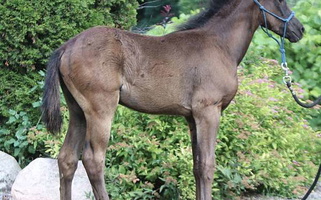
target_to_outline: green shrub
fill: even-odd
[[[64,42],[87,28],[98,25],[107,25],[127,29],[136,23],[136,9],[138,6],[137,0],[124,0],[120,1],[116,0],[101,1],[87,0],[58,0],[52,1],[48,0],[40,1],[34,1],[17,0],[13,1],[4,1],[0,5],[0,11],[1,15],[0,22],[0,54],[1,62],[0,66],[8,67],[17,71],[27,71],[34,68],[43,69],[49,57],[54,49],[58,47]]]
[[[146,35],[156,36],[160,36],[173,32],[177,29],[177,25],[178,25],[188,20],[191,15],[196,14],[201,10],[194,10],[196,11],[191,11],[191,13],[189,14],[180,14],[180,16],[179,17],[175,17],[171,18],[171,23],[165,24],[163,26],[159,25],[155,25],[151,27],[153,28],[147,32]]]
[[[1,82],[0,87],[0,138],[0,149],[5,151],[16,157],[21,164],[25,164],[29,160],[39,155],[36,152],[36,145],[28,142],[27,134],[30,128],[36,124],[39,120],[41,115],[40,110],[34,108],[39,100],[41,91],[40,84],[43,77],[39,74],[33,73],[27,74],[23,76],[7,69],[2,69],[0,72],[0,78]]]
[[[179,175],[181,174],[181,170],[190,169],[192,160],[190,147],[184,144],[189,144],[189,138],[185,122],[181,119],[165,116],[156,116],[143,114],[129,110],[120,106],[115,117],[110,144],[106,157],[107,161],[106,180],[108,190],[113,199],[154,199],[161,196],[165,199],[172,199],[178,198],[179,192],[177,187]]]
[[[251,75],[241,69],[241,73],[247,74],[241,77],[239,92],[232,104],[223,115],[217,151],[225,154],[217,153],[217,158],[219,165],[219,170],[224,175],[222,179],[223,186],[237,194],[244,189],[249,190],[255,189],[265,193],[272,193],[278,195],[289,197],[300,194],[306,181],[312,181],[309,178],[313,177],[320,158],[320,145],[321,139],[318,132],[314,132],[307,121],[312,112],[320,114],[318,109],[312,110],[304,109],[298,106],[293,100],[283,84],[279,84],[274,81],[278,77],[282,70],[278,67],[274,61],[263,61],[263,64],[252,66]],[[299,91],[298,95],[303,95]],[[296,90],[300,91],[299,86]]]
[[[33,108],[33,103],[39,100],[41,92],[42,92],[40,84],[42,84],[43,75],[36,73],[32,73],[23,75],[23,74],[16,73],[7,69],[0,69],[0,109],[1,107],[0,114],[0,120],[1,124],[10,116],[9,110],[22,111],[29,113],[32,113],[33,116],[31,120],[36,122],[40,116],[40,111]]]
[[[41,118],[41,113],[40,109],[44,74],[42,71],[24,74],[17,73],[8,69],[2,69],[0,72],[0,129],[0,150],[10,154],[16,158],[22,167],[26,165],[35,158],[43,156],[55,156],[57,155],[62,142],[63,138],[58,138],[48,134],[45,130],[40,120]],[[66,107],[62,107],[64,114],[65,121],[68,120]],[[66,123],[63,130],[66,131]]]
[[[288,50],[288,57],[289,61],[295,70],[294,75],[304,88],[308,88],[310,92],[309,95],[316,97],[321,95],[321,88],[319,87],[321,83],[319,76],[320,72],[320,68],[319,63],[321,63],[321,34],[320,36],[321,28],[321,2],[316,0],[311,0],[305,1],[301,0],[294,8],[297,12],[300,20],[304,25],[306,30],[304,37],[298,44],[289,45]]]
[[[191,10],[201,9],[207,6],[207,1],[205,0],[179,0],[179,3],[178,4],[180,8],[180,12],[182,13],[189,14]]]

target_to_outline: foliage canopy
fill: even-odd
[[[90,27],[100,25],[104,25],[127,29],[136,24],[136,8],[139,6],[137,0],[124,0],[120,1],[116,0],[57,0],[53,1],[49,0],[39,1],[13,0],[15,1],[4,1],[0,5],[0,41],[0,64],[5,67],[19,71],[27,71],[33,69],[44,69],[46,63],[48,58],[54,49],[58,47],[64,42],[82,31]]]

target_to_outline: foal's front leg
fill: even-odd
[[[193,170],[196,182],[196,200],[212,200],[212,186],[215,167],[215,147],[217,132],[219,124],[219,119],[221,111],[221,106],[210,105],[193,111],[193,117],[187,119],[191,130],[191,134],[193,154],[193,158],[194,166]]]

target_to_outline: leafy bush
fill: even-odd
[[[38,73],[28,73],[23,76],[20,74],[8,69],[2,69],[0,72],[0,81],[1,79],[0,90],[0,150],[8,153],[16,158],[21,166],[23,167],[35,158],[43,156],[47,156],[51,155],[56,156],[58,152],[62,139],[56,138],[46,132],[43,126],[40,122],[41,114],[39,107],[41,103],[41,99],[44,73],[41,71]],[[65,117],[67,120],[67,113],[65,112]],[[62,107],[63,110],[67,110]]]
[[[173,199],[178,198],[179,193],[177,188],[178,180],[181,170],[190,169],[192,160],[190,147],[184,144],[189,144],[189,139],[185,122],[181,119],[165,116],[156,116],[143,114],[129,110],[121,106],[117,112],[112,131],[112,136],[106,159],[107,159],[106,181],[108,190],[113,199],[154,199],[161,196],[165,199]]]
[[[218,152],[218,161],[223,167],[223,171],[219,169],[224,175],[223,183],[229,183],[225,187],[238,190],[249,189],[258,189],[265,193],[273,193],[277,195],[288,196],[301,194],[305,181],[314,176],[313,171],[319,163],[320,157],[320,144],[321,140],[319,132],[314,132],[307,122],[307,117],[312,113],[316,113],[320,114],[319,107],[314,110],[309,110],[299,107],[293,100],[283,84],[278,84],[274,81],[278,76],[282,70],[277,66],[275,61],[265,61],[264,64],[252,66],[251,74],[240,71],[248,75],[241,77],[239,93],[234,102],[224,115],[222,121],[222,128],[219,139],[218,150],[230,155],[223,155],[221,159]],[[303,90],[297,87],[298,92]],[[297,94],[303,96],[302,92]]]
[[[316,97],[321,95],[321,88],[319,87],[321,83],[319,76],[320,72],[320,68],[319,63],[321,63],[321,34],[320,36],[321,28],[321,2],[316,0],[310,0],[308,1],[300,1],[294,9],[301,15],[297,16],[301,19],[300,20],[304,25],[306,30],[305,35],[298,45],[293,45],[289,46],[288,51],[289,63],[295,68],[294,75],[304,88],[310,89],[310,95]]]
[[[295,6],[296,5],[298,1],[301,1],[299,0],[287,0],[288,5],[293,6]]]
[[[189,14],[184,14],[184,13],[179,15],[179,17],[175,17],[171,18],[170,23],[162,25],[156,25],[152,26],[152,29],[147,32],[146,35],[157,36],[161,36],[172,32],[176,30],[178,25],[182,23],[187,21],[191,16],[192,15],[199,13],[200,10],[194,10],[196,11],[191,11],[191,13]]]
[[[0,61],[2,66],[19,71],[23,71],[30,70],[34,68],[43,69],[50,55],[54,49],[58,47],[67,40],[87,28],[98,25],[107,25],[127,29],[135,24],[136,9],[138,6],[137,0],[124,0],[120,1],[116,0],[101,1],[87,0],[60,0],[52,1],[48,0],[42,1],[34,1],[16,0],[14,1],[4,1],[0,5],[0,11],[1,15],[0,22]]]
[[[31,120],[36,122],[39,118],[40,114],[40,110],[35,110],[32,106],[34,102],[38,101],[40,97],[40,93],[42,92],[41,87],[43,76],[43,72],[37,73],[32,73],[24,75],[11,71],[7,69],[0,69],[0,109],[1,107],[0,114],[0,119],[1,125],[10,115],[9,110],[22,111],[29,113],[32,113],[33,116]]]
[[[189,14],[190,12],[190,11],[203,8],[207,6],[207,1],[203,0],[179,0],[179,3],[178,3],[180,10],[181,13]]]
[[[22,111],[8,110],[9,118],[0,128],[0,150],[6,152],[15,157],[18,161],[21,167],[25,166],[34,159],[40,157],[57,157],[63,141],[64,137],[59,137],[53,136],[47,133],[44,126],[40,122],[40,118],[36,124],[28,117],[33,115],[29,113]],[[68,119],[67,114],[68,113],[64,112],[65,116],[64,117],[67,122]],[[66,127],[64,127],[64,131],[66,131]]]
[[[36,104],[40,97],[41,89],[39,85],[43,77],[39,74],[31,73],[23,76],[7,69],[0,70],[0,78],[1,82],[0,87],[0,125],[1,123],[0,132],[0,149],[4,150],[17,158],[22,165],[29,160],[39,155],[36,151],[36,144],[30,144],[28,141],[27,134],[30,128],[36,124],[39,120],[41,115],[40,110],[33,108],[38,105]]]

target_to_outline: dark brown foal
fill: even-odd
[[[183,26],[176,32],[160,37],[147,36],[105,27],[95,27],[85,31],[67,42],[55,51],[48,65],[43,102],[44,121],[50,132],[59,132],[61,126],[59,88],[59,84],[62,88],[69,108],[70,118],[69,127],[66,138],[58,158],[60,177],[61,200],[71,200],[71,184],[81,151],[82,159],[94,191],[95,198],[101,200],[109,199],[104,182],[105,155],[110,135],[111,122],[118,103],[138,111],[155,114],[183,115],[188,121],[191,133],[197,200],[212,200],[212,185],[215,166],[215,144],[221,112],[227,107],[237,91],[237,67],[244,56],[250,43],[254,33],[259,26],[265,24],[259,6],[252,0],[211,0],[209,8]],[[291,12],[287,6],[285,0],[261,0],[260,2],[266,9],[286,19]],[[293,42],[298,41],[302,36],[303,27],[296,18],[292,18],[287,25],[286,37]],[[267,28],[282,36],[284,23],[273,16],[267,15]]]

